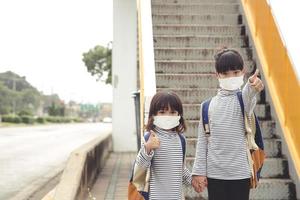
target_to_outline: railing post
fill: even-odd
[[[137,143],[138,151],[140,150],[141,146],[141,138],[140,129],[141,131],[140,123],[141,125],[140,118],[141,120],[140,113],[140,91],[137,91],[132,93],[132,97],[134,98],[135,109],[136,123],[136,129]]]

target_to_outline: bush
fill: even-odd
[[[27,110],[22,110],[17,114],[20,116],[33,116],[32,112]]]
[[[21,123],[22,121],[22,120],[19,116],[15,115],[3,115],[2,118],[2,122],[17,123]]]
[[[43,117],[39,117],[35,120],[39,123],[43,123],[42,124],[46,122],[46,119]]]
[[[27,116],[23,115],[25,116],[21,116],[22,122],[28,124],[32,124],[36,121],[35,120],[32,116]]]

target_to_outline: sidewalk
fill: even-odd
[[[91,191],[91,195],[96,198],[96,200],[127,200],[127,188],[129,180],[129,177],[132,165],[136,155],[136,153],[111,153],[109,158],[106,163],[105,167],[99,175]]]

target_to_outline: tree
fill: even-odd
[[[105,81],[106,84],[111,84],[112,82],[112,49],[108,46],[109,47],[105,47],[98,45],[91,49],[85,53],[83,53],[83,61],[85,64],[89,73],[93,76],[97,76],[97,80],[100,80]]]

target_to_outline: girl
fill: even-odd
[[[136,158],[136,164],[146,168],[150,168],[149,195],[149,200],[181,200],[183,197],[182,192],[183,188],[182,183],[191,184],[191,175],[189,171],[185,166],[184,162],[185,152],[182,141],[186,142],[182,134],[187,129],[183,117],[183,109],[182,104],[179,98],[176,94],[172,93],[158,92],[152,99],[149,112],[148,122],[146,129],[150,134],[149,139],[142,146]]]

